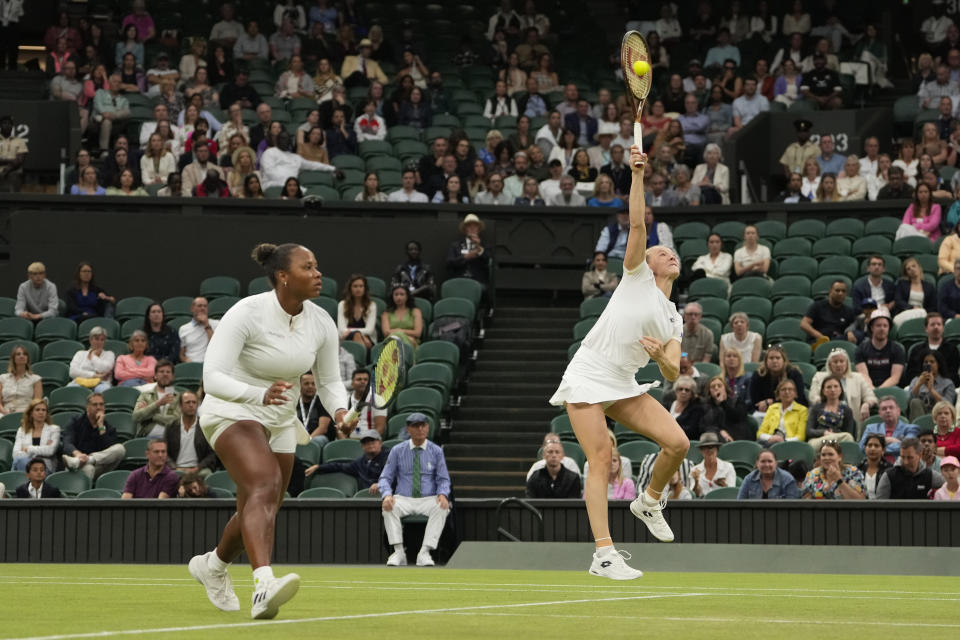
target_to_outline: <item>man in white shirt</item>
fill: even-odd
[[[513,9],[510,0],[501,0],[500,7],[497,12],[492,15],[488,22],[486,37],[488,41],[493,41],[495,33],[498,29],[502,29],[508,36],[513,37],[517,36],[519,32],[521,21],[519,14]]]
[[[44,481],[47,477],[46,466],[42,458],[34,458],[28,463],[27,470],[27,476],[28,482],[16,488],[16,498],[42,499],[59,498],[63,497],[58,488],[52,485],[46,485]]]
[[[504,193],[513,201],[522,196],[523,192],[523,183],[527,176],[530,163],[528,155],[523,151],[517,151],[514,155],[513,161],[516,174],[507,177],[504,181]]]
[[[947,35],[947,30],[953,23],[952,19],[945,15],[945,4],[944,0],[932,0],[931,5],[931,15],[921,23],[920,28],[928,45],[936,45],[944,41]]]
[[[859,159],[860,168],[859,175],[866,177],[876,175],[878,169],[879,143],[878,138],[872,136],[865,139],[864,146],[865,156]]]
[[[213,25],[209,37],[210,41],[222,44],[230,50],[236,42],[244,33],[244,29],[242,24],[234,19],[234,8],[231,2],[227,2],[220,7],[221,20]]]
[[[380,116],[376,114],[376,103],[368,100],[364,106],[363,114],[356,119],[354,126],[358,143],[369,140],[385,140],[387,133],[387,126],[384,119]]]
[[[554,146],[559,144],[562,131],[562,117],[559,111],[553,110],[549,112],[547,123],[540,128],[535,135],[535,144],[539,146],[545,157],[548,157]]]
[[[357,423],[354,427],[344,426],[337,438],[348,438],[359,439],[362,433],[369,429],[375,429],[382,437],[386,434],[387,410],[376,409],[372,404],[368,405],[359,410]],[[369,387],[370,373],[364,369],[356,369],[352,378],[353,393],[348,398],[347,408],[348,412],[356,408],[360,402],[370,402],[372,395],[372,391]]]
[[[560,195],[560,183],[563,173],[563,163],[557,159],[553,159],[548,164],[549,178],[541,182],[539,186],[540,195],[548,205],[555,197]]]
[[[139,141],[141,149],[146,149],[150,137],[155,131],[160,121],[166,121],[170,122],[169,113],[166,105],[161,103],[154,106],[153,110],[154,120],[142,123],[139,136]],[[181,139],[182,135],[179,128],[171,122],[170,127],[175,139]]]
[[[237,40],[233,48],[234,60],[252,60],[256,59],[267,60],[269,53],[269,48],[267,40],[259,31],[258,21],[252,20],[248,22],[246,30]]]
[[[416,172],[412,169],[407,168],[403,171],[401,179],[401,189],[390,193],[388,197],[388,202],[411,203],[427,203],[428,199],[425,193],[415,190]]]
[[[575,192],[575,187],[576,183],[573,177],[568,175],[563,175],[560,179],[560,193],[545,203],[549,206],[558,206],[569,207],[586,206],[586,201],[583,196]]]
[[[203,297],[196,297],[191,306],[192,320],[179,328],[179,336],[181,343],[180,362],[203,362],[208,344],[219,321],[214,319],[210,319],[208,315],[208,300]]]
[[[488,179],[488,187],[486,191],[478,193],[475,199],[476,204],[489,205],[511,205],[515,202],[504,190],[504,178],[498,173],[493,173]]]
[[[164,433],[164,440],[167,445],[169,462],[179,473],[194,472],[203,477],[210,475],[216,466],[217,458],[198,425],[197,413],[199,404],[196,393],[185,391],[180,396],[178,401],[181,418],[167,426]]]
[[[282,187],[288,178],[297,176],[303,169],[335,173],[338,177],[342,175],[334,166],[319,162],[308,160],[294,153],[288,152],[291,144],[290,134],[283,132],[277,136],[274,146],[269,146],[261,156],[260,165],[262,178],[261,183],[264,189],[274,186]]]
[[[172,78],[175,84],[179,81],[180,77],[178,69],[171,68],[169,64],[169,55],[162,51],[156,55],[155,66],[147,71],[146,77],[148,86],[147,96],[152,97],[156,97],[160,95],[162,80],[166,78]]]

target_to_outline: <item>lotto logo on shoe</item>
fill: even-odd
[[[610,560],[606,560],[600,563],[602,568],[606,568],[611,567],[613,563]]]

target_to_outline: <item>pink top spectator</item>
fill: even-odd
[[[935,242],[939,239],[940,235],[941,208],[939,204],[932,204],[929,215],[922,218],[916,218],[914,215],[914,205],[910,204],[907,209],[902,220],[902,224],[908,224],[925,233],[931,242]]]
[[[955,492],[952,497],[951,497],[946,485],[945,484],[935,491],[932,500],[960,501],[960,491]]]
[[[134,14],[127,15],[123,20],[120,31],[121,34],[124,28],[129,24],[135,24],[138,34],[138,41],[142,42],[146,40],[151,31],[155,29],[155,24],[152,18],[149,14],[145,13],[140,15]]]
[[[128,354],[119,356],[116,361],[114,374],[117,384],[130,379],[141,379],[147,382],[154,381],[155,369],[157,361],[153,356],[143,356],[138,363],[133,356]]]
[[[609,486],[608,499],[621,500],[634,500],[637,496],[635,486],[631,478],[626,477],[618,484],[613,484]]]

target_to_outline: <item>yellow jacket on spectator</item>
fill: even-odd
[[[789,441],[805,441],[806,433],[806,425],[808,417],[808,408],[796,402],[792,403],[783,415],[782,403],[778,402],[770,405],[765,414],[761,425],[757,433],[757,439],[761,441],[766,440],[771,436],[775,434],[777,430],[782,428],[785,434],[785,439]],[[781,416],[783,425],[781,428]]]

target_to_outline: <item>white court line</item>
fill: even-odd
[[[142,629],[134,629],[40,636],[13,638],[8,640],[62,640],[82,638],[95,638],[122,635],[142,635],[162,633],[178,633],[209,630],[272,626],[322,622],[380,618],[412,615],[457,613],[495,609],[504,609],[589,603],[671,598],[697,597],[705,594],[698,593],[686,593],[682,594],[670,594],[616,597],[592,599],[592,598],[523,603],[484,605],[461,607],[429,609],[419,609],[400,611],[334,616],[317,617],[298,619],[204,625]]]
[[[619,619],[633,621],[639,621],[643,620],[652,621],[729,623],[740,624],[747,622],[757,622],[790,625],[854,625],[859,626],[870,625],[888,627],[901,627],[960,628],[960,624],[948,623],[894,622],[859,620],[829,620],[821,621],[805,619],[797,620],[747,617],[738,618],[698,617],[640,616],[610,615],[594,616],[571,614],[546,614],[551,618],[596,619]],[[463,615],[497,617],[534,617],[543,619],[544,615],[484,612],[477,613],[457,612],[452,612],[447,615]]]

